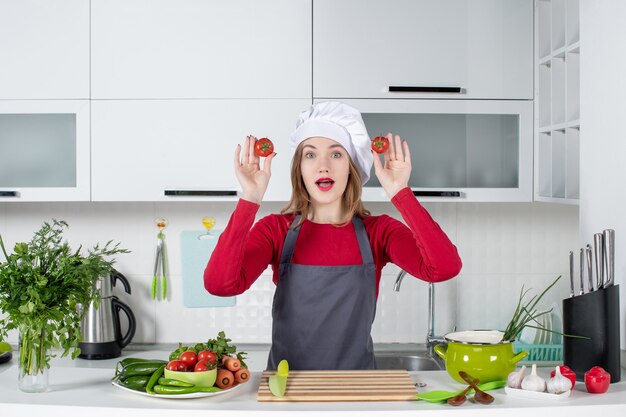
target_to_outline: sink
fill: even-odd
[[[444,369],[432,358],[425,353],[407,352],[375,352],[375,358],[377,363],[378,369],[405,369],[408,371],[419,371],[442,370]]]

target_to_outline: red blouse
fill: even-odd
[[[408,186],[396,194],[391,201],[401,214],[408,227],[401,222],[386,215],[365,217],[363,222],[368,235],[376,268],[377,294],[382,270],[388,262],[392,262],[410,274],[425,281],[438,282],[449,279],[459,274],[462,264],[455,246],[414,196]],[[273,271],[273,281],[277,284],[280,257],[288,228],[295,216],[291,215],[274,214],[266,216],[252,226],[260,205],[240,199],[210,258],[204,273],[204,284],[209,293],[220,296],[233,296],[243,293],[252,285],[271,263]],[[329,224],[320,224],[305,220],[301,227],[291,263],[309,265],[352,265],[362,263],[359,247],[352,222],[340,228]]]

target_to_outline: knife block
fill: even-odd
[[[614,285],[607,288],[600,289],[586,294],[564,299],[562,303],[563,311],[563,333],[576,336],[585,336],[590,339],[563,337],[564,364],[575,372],[578,381],[584,381],[584,373],[594,366],[600,366],[611,374],[611,383],[620,382],[620,354],[619,285]]]

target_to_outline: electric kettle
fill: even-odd
[[[122,348],[129,344],[136,331],[136,321],[133,313],[129,306],[122,302],[112,293],[112,289],[118,280],[122,282],[126,293],[131,294],[129,282],[123,275],[116,271],[112,271],[110,275],[99,279],[96,285],[100,293],[100,303],[97,309],[93,302],[89,306],[82,319],[81,324],[82,341],[79,345],[81,352],[78,358],[89,359],[108,359],[120,356]],[[122,336],[120,325],[120,310],[128,317],[128,328],[126,334]]]

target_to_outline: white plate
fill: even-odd
[[[553,394],[546,392],[539,392],[520,389],[512,388],[505,385],[505,393],[513,397],[528,399],[547,400],[553,401],[556,400],[563,400],[569,397],[571,393],[571,389],[565,392],[560,394]]]
[[[156,398],[177,399],[182,399],[201,398],[214,396],[223,394],[228,393],[239,388],[242,384],[238,384],[230,388],[215,392],[203,392],[184,394],[173,394],[169,395],[163,394],[149,394],[145,392],[134,390],[119,384],[117,381],[112,381],[112,385],[123,390],[130,392],[134,394]]]

